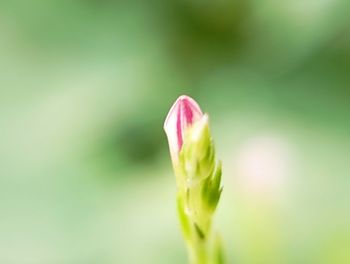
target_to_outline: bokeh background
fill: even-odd
[[[221,231],[225,245],[227,263],[248,264],[260,263],[265,264],[343,264],[350,263],[350,4],[348,0],[234,0],[230,1],[160,0],[138,1],[85,0],[0,0],[0,264],[35,264],[186,263],[187,259],[177,220],[175,205],[176,190],[165,135],[162,129],[164,119],[171,105],[180,94],[187,94],[195,98],[209,115],[218,155],[223,161],[223,178],[224,190],[214,226]]]

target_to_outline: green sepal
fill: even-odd
[[[186,240],[189,240],[191,235],[191,232],[190,221],[187,216],[185,210],[184,202],[181,196],[181,195],[178,194],[177,197],[177,209],[181,227],[181,229]]]
[[[215,153],[213,143],[211,137],[209,128],[207,123],[205,124],[195,124],[193,127],[189,128],[185,135],[184,143],[181,150],[179,154],[179,158],[182,175],[182,183],[189,185],[197,185],[202,180],[210,176],[213,172],[215,168]]]
[[[211,213],[215,210],[221,195],[222,191],[222,187],[221,186],[220,188],[222,171],[221,162],[218,162],[218,163],[213,174],[205,180],[205,181],[202,188],[202,196],[203,200],[206,204]]]

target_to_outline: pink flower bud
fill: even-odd
[[[186,129],[199,120],[200,120],[203,114],[199,106],[194,99],[184,95],[181,95],[176,101],[171,108],[166,118],[164,125],[164,129],[166,133],[168,140],[171,156],[174,163],[178,160],[178,156],[183,144],[184,137]]]

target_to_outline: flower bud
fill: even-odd
[[[183,144],[186,131],[203,116],[203,114],[198,104],[191,98],[182,94],[176,101],[171,108],[166,118],[164,125],[164,129],[166,133],[168,140],[171,156],[174,165],[179,161],[179,154],[181,150]]]
[[[214,242],[211,233],[211,227],[212,217],[214,213],[222,192],[221,181],[221,163],[216,161],[215,156],[215,150],[209,127],[209,119],[207,114],[203,114],[197,103],[191,98],[187,96],[180,96],[171,108],[164,123],[164,127],[168,140],[177,186],[177,197],[178,213],[183,233],[188,246],[189,254],[191,263],[199,264],[208,263],[222,263],[222,248],[218,239]]]

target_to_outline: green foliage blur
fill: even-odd
[[[192,95],[209,115],[218,158],[222,159],[224,188],[214,224],[222,234],[227,263],[248,264],[345,264],[350,262],[350,4],[348,0],[226,0],[219,1],[171,0],[129,1],[92,0],[0,0],[0,264],[101,264],[124,263],[131,264],[186,263],[187,258],[176,213],[176,189],[165,135],[162,129],[164,119],[171,105],[180,94]]]

